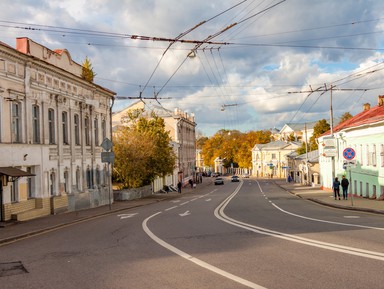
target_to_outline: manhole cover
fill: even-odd
[[[28,272],[20,261],[18,261],[16,262],[0,263],[0,277],[8,276],[13,275],[23,274],[28,273]]]

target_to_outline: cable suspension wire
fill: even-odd
[[[170,40],[166,40],[171,42],[165,50],[162,55],[155,68],[151,74],[143,89],[141,92],[142,94],[146,88],[153,77],[153,76],[157,70],[166,53],[169,49],[175,42],[190,43],[196,43],[196,41],[185,40],[181,40],[181,38],[187,35],[191,32],[199,27],[231,10],[249,0],[244,0],[240,2],[227,9],[220,13],[210,18],[199,23],[193,27],[178,35],[175,39]],[[159,41],[161,40],[157,40],[157,38],[152,38],[151,40],[155,41]],[[145,38],[140,40],[150,40]],[[158,93],[163,89],[162,87]],[[184,63],[186,59],[182,62]]]

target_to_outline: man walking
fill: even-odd
[[[349,182],[347,178],[344,177],[346,176],[342,176],[341,186],[342,186],[343,195],[343,199],[346,200],[347,200],[348,194],[348,190]]]

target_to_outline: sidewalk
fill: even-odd
[[[206,178],[202,184],[198,184],[196,189],[188,187],[183,188],[181,195],[176,192],[171,192],[167,194],[155,194],[145,198],[128,201],[118,201],[113,204],[80,211],[63,213],[55,215],[51,215],[44,217],[24,222],[9,224],[3,224],[0,227],[0,245],[50,230],[105,215],[118,213],[125,210],[179,197],[192,193],[201,187],[212,184],[212,179]],[[296,183],[288,183],[283,179],[272,179],[276,184],[291,193],[300,197],[320,204],[344,209],[370,212],[375,213],[384,214],[384,201],[371,200],[359,197],[353,197],[353,207],[350,200],[334,200],[332,192],[324,191],[319,188],[301,185]]]
[[[349,195],[347,200],[335,200],[333,196],[333,191],[328,191],[322,190],[318,187],[305,186],[297,183],[289,183],[284,179],[275,179],[274,182],[279,186],[293,194],[297,196],[320,204],[343,209],[368,212],[380,214],[384,214],[384,201],[373,200],[357,196],[353,196],[352,200]]]
[[[41,233],[48,230],[52,230],[58,228],[71,224],[81,222],[90,219],[105,215],[118,213],[128,209],[147,205],[166,200],[177,198],[193,192],[193,189],[188,186],[183,188],[181,194],[174,192],[155,194],[144,198],[127,201],[116,201],[110,205],[107,205],[89,209],[72,212],[61,213],[56,215],[50,215],[43,217],[23,222],[9,223],[0,223],[0,245],[6,243]],[[197,187],[204,185],[210,185],[207,181],[197,185]]]

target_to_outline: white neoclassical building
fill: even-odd
[[[111,136],[111,107],[115,93],[92,82],[82,79],[82,66],[72,60],[68,51],[64,49],[52,50],[26,38],[17,38],[16,49],[0,42],[0,214],[0,221],[14,220],[25,220],[68,210],[75,210],[97,206],[111,202],[110,193],[110,180],[108,172],[108,163],[103,163],[101,157],[102,148],[100,145],[104,139]]]

